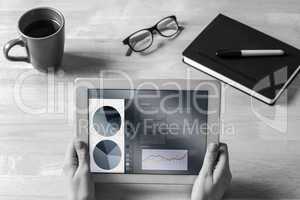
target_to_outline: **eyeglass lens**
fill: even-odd
[[[165,36],[169,37],[173,35],[178,32],[179,27],[178,29],[178,25],[174,18],[167,18],[163,20],[158,23],[157,26],[158,31],[164,36]]]
[[[129,39],[129,45],[136,51],[141,51],[149,47],[152,43],[152,33],[150,31],[146,30],[142,30],[132,35]]]

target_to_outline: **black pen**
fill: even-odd
[[[221,49],[216,52],[216,55],[220,57],[246,57],[263,56],[280,56],[285,55],[285,52],[283,50],[279,49],[264,49],[250,50],[244,49],[246,50],[235,50],[225,49]]]

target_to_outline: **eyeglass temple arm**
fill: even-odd
[[[132,53],[133,52],[131,48],[128,48],[125,55],[128,56],[130,56]]]

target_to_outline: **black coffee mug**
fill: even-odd
[[[47,72],[49,68],[56,70],[61,63],[63,55],[64,49],[64,27],[65,21],[63,16],[61,12],[53,8],[45,7],[40,7],[28,11],[21,16],[18,23],[18,29],[20,37],[12,40],[6,43],[3,49],[4,54],[7,59],[13,61],[20,61],[29,62],[37,69],[41,71]],[[10,50],[14,45],[19,45],[25,47],[27,53],[27,57],[12,56],[8,54]]]

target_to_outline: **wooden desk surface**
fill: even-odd
[[[52,81],[52,77],[34,70],[30,64],[10,62],[0,55],[0,200],[17,200],[64,199],[66,186],[61,175],[61,169],[67,144],[74,135],[72,127],[74,121],[72,108],[73,104],[73,96],[72,86],[74,78],[97,76],[99,71],[112,70],[121,70],[136,78],[178,78],[211,79],[206,75],[193,69],[182,63],[181,52],[200,31],[220,12],[242,21],[297,47],[300,47],[300,1],[296,0],[282,1],[278,0],[226,1],[216,1],[192,0],[188,1],[166,0],[136,1],[132,0],[112,0],[108,1],[100,0],[86,1],[0,0],[0,38],[1,44],[18,36],[16,28],[18,17],[28,9],[39,6],[51,6],[61,9],[66,19],[66,45],[64,62],[62,68],[64,72],[54,76],[54,87],[48,86],[47,82]],[[255,100],[251,103],[250,97],[228,86],[223,86],[222,112],[223,134],[221,140],[228,143],[230,151],[230,161],[233,174],[233,182],[230,190],[226,196],[230,198],[249,199],[275,198],[286,199],[300,199],[300,130],[300,80],[299,75],[276,105],[271,107]],[[134,54],[130,57],[124,57],[126,49],[120,41],[136,29],[151,25],[161,18],[170,14],[176,14],[181,23],[185,28],[178,38],[171,41],[155,38],[159,47],[155,52],[146,56]],[[129,196],[122,199],[170,199],[169,193],[174,194],[174,199],[188,198],[190,187],[182,186],[164,186],[165,192],[156,192],[150,191],[163,187],[150,185],[136,186],[136,191],[132,190],[126,191],[126,185],[121,187]],[[99,194],[105,188],[108,192],[116,187],[107,186],[97,186]],[[12,53],[22,54],[24,50],[16,47]],[[119,77],[109,73],[106,77]]]

